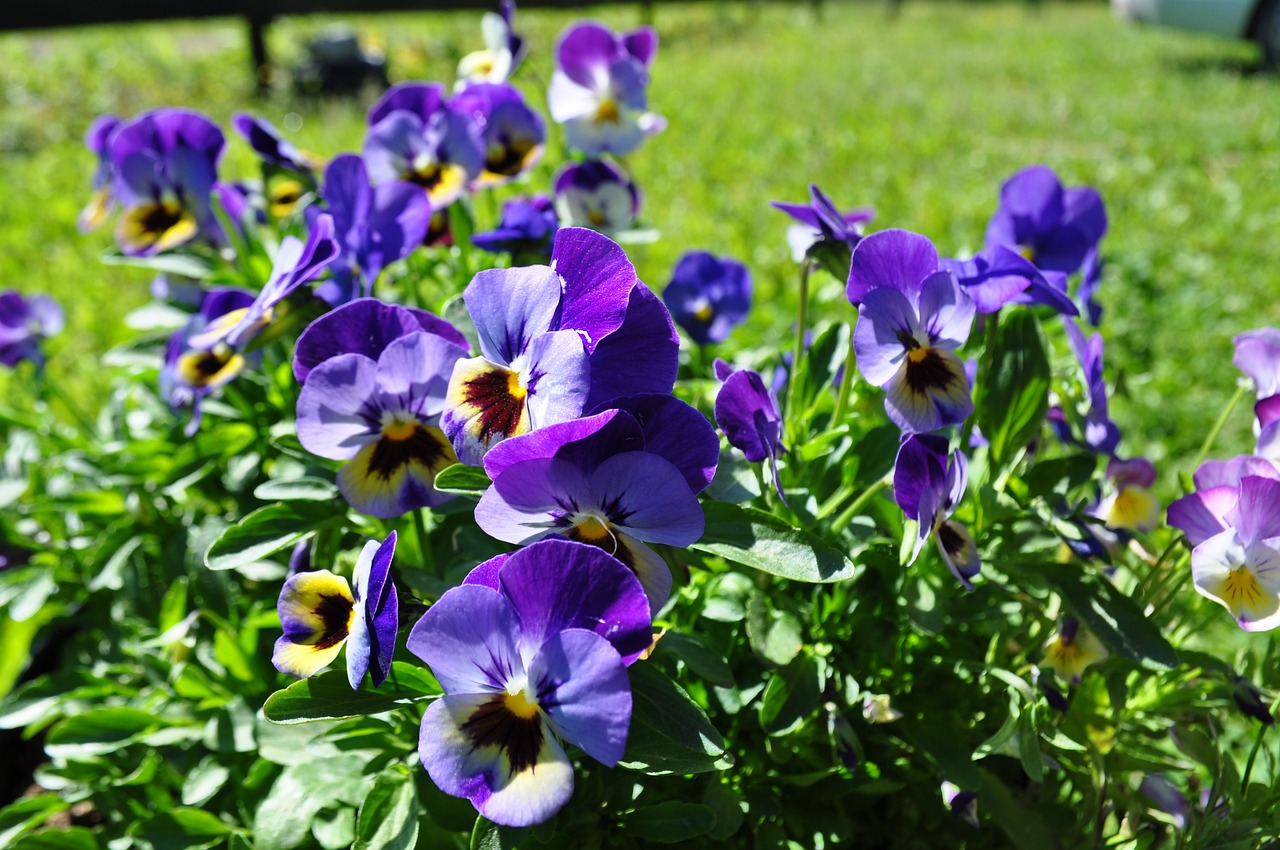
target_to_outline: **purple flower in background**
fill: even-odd
[[[111,133],[123,122],[117,115],[106,114],[95,119],[86,132],[84,140],[85,147],[99,159],[92,183],[92,193],[89,201],[78,217],[78,226],[83,233],[92,230],[103,224],[115,205],[115,197],[113,192],[114,170],[115,166],[109,154],[108,143]]]
[[[1267,726],[1275,726],[1275,720],[1259,687],[1247,678],[1236,675],[1231,678],[1233,699],[1242,712],[1263,724]]]
[[[1254,407],[1259,431],[1255,450],[1255,454],[1269,461],[1280,469],[1280,393],[1258,402]]]
[[[692,251],[684,254],[677,263],[670,282],[663,292],[663,301],[671,312],[673,320],[699,345],[724,342],[732,328],[744,322],[751,308],[752,281],[750,273],[744,264],[728,257],[722,259],[704,251]]]
[[[115,128],[108,137],[107,150],[114,179],[114,193],[124,210],[115,237],[125,254],[148,256],[180,246],[199,237],[217,243],[222,237],[209,204],[218,162],[226,143],[219,127],[200,113],[176,109],[162,109],[144,114]]]
[[[1063,321],[1071,347],[1082,367],[1088,398],[1088,407],[1085,413],[1083,445],[1100,454],[1113,455],[1121,438],[1118,426],[1109,418],[1107,391],[1103,373],[1103,340],[1101,335],[1095,333],[1087,340],[1075,322],[1065,316]]]
[[[1104,267],[1104,262],[1096,246],[1086,256],[1082,268],[1080,284],[1077,293],[1077,301],[1085,310],[1089,323],[1096,327],[1100,324],[1103,309],[1096,299],[1096,293],[1103,279]]]
[[[796,223],[788,230],[788,239],[798,262],[807,254],[813,257],[840,280],[847,276],[852,252],[862,238],[862,225],[874,218],[875,212],[870,208],[859,208],[841,214],[830,199],[815,185],[810,184],[811,200],[809,204],[797,204],[774,201],[770,205],[790,216]]]
[[[485,49],[468,54],[460,60],[457,71],[460,88],[468,83],[501,83],[506,81],[520,65],[527,51],[527,45],[524,39],[514,31],[514,20],[516,5],[512,0],[504,0],[500,5],[500,13],[487,12],[480,20]]]
[[[428,332],[442,337],[465,351],[469,347],[466,338],[444,319],[423,310],[385,303],[373,298],[355,300],[324,314],[305,329],[296,342],[293,366],[294,375],[300,384],[305,382],[312,369],[329,359],[342,354],[359,354],[376,361],[388,346],[397,339],[417,332]]]
[[[15,291],[0,293],[0,364],[12,367],[25,360],[33,362],[37,368],[43,368],[44,356],[40,346],[43,339],[61,332],[65,324],[65,316],[57,302],[47,295],[37,295],[25,296]]]
[[[394,530],[383,542],[367,541],[357,559],[351,583],[327,570],[295,573],[286,580],[277,603],[284,634],[276,641],[272,662],[282,672],[300,678],[308,678],[332,662],[346,644],[347,674],[351,688],[358,690],[367,672],[372,672],[373,687],[381,686],[390,672],[398,626],[398,594],[389,573],[397,539]]]
[[[519,90],[505,83],[478,83],[467,86],[449,100],[448,107],[469,117],[481,131],[481,140],[485,151],[483,169],[474,182],[474,188],[489,188],[507,183],[535,166],[543,153],[546,135],[545,125],[541,116],[528,106]]]
[[[237,288],[212,289],[204,295],[197,312],[184,327],[169,339],[159,380],[160,391],[173,409],[190,407],[193,413],[184,432],[189,436],[198,430],[202,416],[202,400],[237,376],[259,357],[259,353],[247,355],[225,344],[204,347],[193,343],[210,325],[217,325],[228,316],[241,317],[254,301],[253,293]]]
[[[703,533],[704,517],[696,496],[714,477],[719,443],[709,423],[696,410],[669,396],[643,396],[621,402],[626,409],[612,409],[581,419],[557,424],[502,442],[485,456],[484,467],[493,482],[474,510],[477,524],[490,535],[509,543],[528,544],[554,534],[602,548],[636,573],[656,613],[669,597],[672,579],[668,565],[645,543],[659,543],[686,548]]]
[[[1280,393],[1280,329],[1267,327],[1240,334],[1233,338],[1235,348],[1233,364],[1254,382],[1257,400],[1264,400]]]
[[[575,417],[612,399],[639,393],[670,393],[678,366],[678,338],[665,307],[638,279],[623,250],[604,236],[582,228],[562,228],[556,234],[551,265],[489,270],[477,274],[463,295],[479,336],[481,356],[460,361],[455,368],[442,424],[462,462],[477,466],[487,450],[503,439]]]
[[[297,433],[302,446],[319,457],[348,461],[338,472],[339,491],[356,510],[378,517],[392,518],[419,508],[439,505],[451,497],[434,489],[435,475],[458,460],[438,424],[451,370],[466,351],[438,334],[417,331],[393,340],[375,360],[361,353],[341,354],[327,359],[309,371],[297,402]]]
[[[1109,651],[1091,631],[1082,628],[1077,618],[1065,616],[1059,629],[1044,646],[1044,663],[1063,681],[1078,685],[1087,667],[1105,660],[1110,655]]]
[[[1266,631],[1280,625],[1280,470],[1261,458],[1244,458],[1202,465],[1195,473],[1197,491],[1169,505],[1168,524],[1183,530],[1192,546],[1192,573],[1196,591],[1226,608],[1241,627],[1249,631]]]
[[[315,171],[323,165],[316,157],[302,152],[282,137],[268,121],[245,113],[237,113],[232,120],[232,128],[242,136],[263,162],[264,182],[263,191],[268,209],[274,218],[279,219],[295,213],[305,197],[316,189]]]
[[[980,828],[976,810],[978,796],[977,792],[963,790],[958,786],[948,781],[944,781],[941,786],[941,791],[944,802],[952,816],[964,821],[974,828]]]
[[[967,590],[973,590],[971,579],[981,571],[981,560],[972,537],[964,525],[949,518],[963,496],[967,483],[967,459],[962,452],[950,452],[947,439],[934,435],[912,435],[902,442],[895,462],[894,479],[895,499],[907,517],[917,521],[918,534],[913,549],[911,563],[917,558],[924,544],[933,537],[948,568]]]
[[[638,214],[641,200],[639,190],[621,169],[605,160],[589,160],[570,164],[561,169],[554,182],[555,207],[563,226],[581,226],[604,232],[624,230],[631,226]]]
[[[1096,507],[1091,510],[1091,514],[1103,520],[1108,529],[1149,532],[1159,524],[1161,509],[1160,500],[1150,492],[1157,475],[1155,467],[1148,459],[1142,457],[1125,460],[1113,456],[1108,464],[1106,472],[1107,491]]]
[[[384,267],[404,258],[423,242],[429,227],[432,211],[430,202],[417,186],[403,181],[393,181],[371,186],[364,162],[357,155],[345,154],[334,159],[324,172],[323,198],[334,223],[334,234],[341,250],[333,266],[333,280],[317,287],[316,294],[331,304],[342,304],[354,298],[371,295],[374,284]]]
[[[717,424],[732,447],[742,450],[749,463],[768,461],[775,487],[781,499],[786,502],[778,476],[776,459],[787,450],[782,442],[783,422],[775,392],[767,387],[759,374],[749,369],[737,370],[718,358],[714,365],[716,376],[723,383],[716,398],[714,412]]]
[[[550,262],[554,237],[559,227],[559,220],[551,199],[543,193],[527,198],[517,198],[506,202],[503,207],[501,222],[495,230],[473,234],[472,245],[482,250],[495,253],[507,252],[512,255],[513,265],[524,265]]]
[[[361,151],[371,179],[376,185],[398,179],[413,183],[424,189],[434,209],[443,209],[459,198],[484,167],[485,153],[480,127],[469,117],[449,107],[445,101],[443,86],[437,83],[408,82],[392,86],[371,108],[368,118],[369,128]]]
[[[547,541],[504,557],[495,571],[490,563],[479,566],[488,581],[465,584],[447,591],[413,627],[407,647],[430,667],[446,694],[429,705],[422,719],[419,755],[431,779],[446,793],[469,799],[486,819],[521,828],[548,820],[569,800],[573,791],[573,768],[560,742],[568,742],[607,766],[614,766],[624,754],[633,703],[626,667],[651,640],[648,606],[640,586],[622,564],[593,547],[566,541]]]
[[[1067,293],[1067,276],[1059,272],[1044,272],[1021,255],[1005,247],[997,245],[989,247],[969,260],[940,259],[940,268],[952,272],[970,297],[974,300],[976,311],[980,313],[993,313],[1008,303],[1029,303],[1044,304],[1067,316],[1077,316],[1079,311]]]
[[[1187,815],[1189,808],[1188,800],[1185,794],[1167,778],[1160,774],[1146,774],[1141,782],[1138,790],[1159,810],[1170,816],[1175,827],[1180,830],[1185,829],[1187,825]]]
[[[855,249],[846,291],[851,302],[860,305],[854,340],[858,368],[868,382],[886,391],[885,408],[891,420],[905,431],[920,433],[963,422],[974,409],[963,361],[953,352],[968,338],[975,312],[974,304],[949,271],[938,271],[938,256],[931,242],[923,236],[902,230],[886,230],[865,238]]]
[[[1101,197],[1095,189],[1085,186],[1064,188],[1051,168],[1041,164],[1021,170],[1007,180],[1001,188],[1000,205],[987,226],[986,246],[1000,245],[1020,253],[1042,270],[1073,274],[1081,268],[1088,254],[1094,250],[1107,231],[1108,221]]]
[[[602,153],[625,154],[635,149],[646,137],[665,129],[665,119],[647,111],[648,68],[657,50],[658,36],[652,28],[643,27],[616,35],[599,23],[590,21],[576,24],[563,34],[556,47],[556,66],[548,90],[549,111],[553,120],[564,125],[570,146],[596,157]]]

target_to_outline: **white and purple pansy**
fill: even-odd
[[[479,465],[484,454],[501,440],[576,417],[615,398],[642,393],[670,393],[678,366],[678,337],[664,305],[639,279],[620,247],[604,236],[583,228],[560,228],[555,237],[551,265],[489,270],[478,273],[463,294],[478,335],[482,355],[458,362],[451,380],[442,425],[462,463]]]
[[[644,27],[617,34],[597,22],[590,21],[576,24],[561,36],[556,48],[556,66],[548,90],[548,103],[552,120],[564,125],[571,146],[592,157],[604,153],[625,154],[635,149],[646,137],[665,129],[665,119],[647,110],[648,68],[656,54],[658,35],[651,27]]]
[[[272,662],[282,672],[300,678],[308,678],[330,664],[345,645],[348,681],[353,689],[358,690],[366,674],[371,671],[374,687],[381,686],[390,672],[399,622],[399,599],[389,572],[397,543],[394,530],[383,542],[367,541],[356,561],[351,585],[346,579],[327,570],[294,572],[285,582],[278,599],[278,610],[284,633],[276,642]]]
[[[586,227],[603,232],[621,231],[631,227],[639,213],[641,198],[640,191],[621,169],[606,160],[588,160],[566,164],[557,175],[553,185],[555,210],[564,226]]]
[[[527,49],[526,40],[514,31],[514,20],[516,5],[512,0],[501,0],[499,13],[487,12],[481,18],[481,30],[486,49],[468,54],[459,61],[457,72],[458,80],[457,88],[461,88],[470,83],[503,83],[512,75],[522,62]]]
[[[838,278],[846,277],[852,251],[862,238],[863,225],[875,217],[875,211],[868,207],[854,209],[842,214],[830,199],[814,184],[810,184],[811,202],[807,204],[772,201],[771,206],[787,214],[795,221],[788,230],[787,239],[797,263],[809,255],[813,257]]]
[[[895,463],[893,484],[895,499],[907,517],[917,522],[917,538],[914,544],[911,561],[915,560],[926,542],[933,537],[949,570],[968,591],[973,589],[972,579],[981,571],[981,560],[973,539],[964,525],[949,518],[963,496],[967,483],[967,459],[962,452],[950,452],[948,441],[937,435],[917,435],[908,436],[900,447]]]
[[[1094,188],[1086,186],[1064,188],[1052,169],[1044,165],[1035,165],[1015,173],[1001,187],[999,207],[988,224],[986,246],[1000,245],[1017,252],[1043,270],[1072,274],[1080,270],[1087,257],[1107,232],[1108,220],[1101,196]]]
[[[698,411],[671,397],[654,395],[621,401],[627,409],[610,409],[582,419],[561,423],[503,442],[486,455],[484,467],[493,482],[475,507],[476,523],[489,534],[508,543],[528,544],[553,534],[602,548],[634,570],[656,612],[669,597],[672,579],[669,567],[646,543],[687,547],[702,535],[705,520],[697,497],[714,476],[719,444],[712,427]]]
[[[564,540],[546,541],[477,567],[478,577],[446,592],[412,628],[407,647],[430,667],[446,694],[429,705],[422,720],[418,755],[431,778],[445,793],[469,799],[484,818],[505,826],[528,827],[551,818],[573,796],[573,767],[561,741],[571,744],[606,766],[614,766],[624,754],[631,719],[632,697],[626,669],[651,643],[649,607],[639,583],[621,563],[594,547]]]
[[[847,286],[847,298],[860,309],[853,336],[858,368],[869,383],[886,391],[885,408],[891,420],[906,432],[923,433],[963,422],[973,411],[973,402],[964,364],[954,351],[968,339],[975,313],[974,303],[950,271],[940,271],[938,255],[932,243],[923,236],[903,230],[885,230],[863,239],[854,250]]]

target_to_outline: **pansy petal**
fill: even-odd
[[[583,409],[598,409],[613,399],[643,393],[671,394],[679,368],[679,338],[666,307],[656,295],[643,284],[637,283],[631,291],[624,321],[621,326],[598,342],[591,353],[591,390]]]
[[[1241,627],[1249,631],[1265,631],[1280,625],[1280,584],[1273,580],[1261,581],[1259,573],[1262,569],[1272,576],[1280,574],[1280,552],[1261,546],[1244,546],[1234,530],[1227,530],[1197,545],[1192,553],[1192,569],[1195,588],[1200,594],[1217,602],[1229,611]]]
[[[712,426],[701,412],[671,395],[649,393],[609,401],[610,407],[622,410],[630,414],[643,430],[644,450],[665,458],[678,468],[694,493],[699,493],[709,485],[715,474],[719,458],[719,440]]]
[[[680,470],[664,458],[645,452],[626,452],[612,456],[600,463],[590,478],[590,487],[600,506],[608,506],[611,515],[614,510],[621,518],[615,523],[637,539],[649,542],[684,547],[696,541],[703,533],[705,520],[700,504],[685,482]]]
[[[478,273],[465,290],[464,298],[479,337],[481,351],[485,357],[494,362],[509,365],[526,352],[532,339],[553,329],[552,322],[560,305],[561,286],[558,274],[546,265],[520,268],[484,270]]]
[[[450,341],[431,333],[416,332],[392,341],[378,358],[377,389],[383,400],[382,407],[391,410],[398,400],[408,399],[413,412],[427,420],[433,419],[443,409],[454,364],[465,356],[465,351]]]
[[[1238,488],[1234,486],[1220,486],[1197,491],[1173,502],[1167,510],[1168,525],[1181,529],[1187,536],[1189,542],[1193,547],[1228,529],[1225,517],[1235,510],[1238,500]]]
[[[1248,475],[1241,479],[1237,506],[1235,527],[1238,535],[1248,545],[1260,540],[1280,537],[1280,481],[1260,476]]]
[[[549,717],[551,727],[560,737],[607,766],[614,766],[623,757],[631,718],[632,696],[626,669],[615,647],[593,631],[574,628],[551,633],[529,665],[529,682],[537,691],[539,704]]]
[[[329,358],[346,353],[357,353],[376,360],[392,341],[408,334],[423,331],[436,334],[464,349],[468,347],[467,339],[447,321],[427,311],[384,303],[374,298],[360,298],[345,304],[323,315],[306,328],[297,340],[293,370],[299,383],[305,382],[311,370]]]
[[[282,588],[277,607],[284,634],[276,643],[273,662],[282,672],[304,678],[312,675],[332,661],[348,638],[353,618],[354,602],[350,587],[345,579],[326,570],[296,574],[287,579]]]
[[[592,384],[592,366],[579,335],[570,329],[543,334],[533,339],[528,349],[528,358],[524,373],[527,390],[530,427],[536,430],[552,424],[573,420],[581,415]]]
[[[620,451],[637,451],[645,449],[645,433],[635,418],[625,411],[611,409],[594,415],[551,425],[498,444],[484,457],[484,467],[491,480],[496,480],[505,469],[516,463],[541,458],[559,457],[572,463],[585,472],[591,472],[603,458]]]
[[[920,519],[921,495],[927,491],[939,492],[946,484],[946,467],[949,450],[948,440],[940,436],[916,434],[909,437],[900,446],[894,466],[893,490],[895,500],[908,518],[915,520]],[[932,525],[927,517],[924,524]]]
[[[981,559],[973,538],[961,523],[948,519],[940,523],[935,534],[939,549],[948,568],[966,590],[973,590],[973,585],[971,579],[978,575],[981,569]]]
[[[438,427],[416,423],[401,435],[385,433],[361,449],[352,460],[339,470],[337,481],[341,493],[353,508],[363,513],[382,518],[397,517],[422,507],[433,507],[451,499],[453,495],[435,490],[434,479],[439,472],[456,462],[457,458],[449,442]]]
[[[1265,399],[1280,392],[1280,328],[1267,327],[1240,334],[1233,338],[1235,349],[1233,356],[1234,365],[1253,380],[1258,398]]]
[[[516,640],[520,627],[518,615],[508,599],[496,590],[477,585],[464,585],[446,591],[427,611],[412,629],[407,641],[408,650],[429,665],[446,693],[502,693],[514,677],[524,673],[524,665]]]
[[[607,237],[587,228],[565,227],[556,232],[553,249],[553,267],[563,282],[563,298],[560,328],[577,330],[583,333],[588,353],[593,352],[602,339],[622,326],[628,314],[632,290],[639,283],[634,267],[619,246]]]
[[[376,421],[371,418],[377,414],[367,405],[376,388],[377,363],[360,354],[346,354],[327,360],[311,372],[299,395],[297,407],[297,431],[299,440],[308,451],[321,457],[338,460],[349,459],[375,438]]]
[[[913,301],[918,294],[923,280],[939,269],[939,257],[932,243],[926,237],[906,230],[891,229],[872,234],[860,241],[854,251],[846,289],[846,296],[854,306],[860,304],[871,290],[878,287],[887,287],[901,292]]]
[[[1197,490],[1206,490],[1221,486],[1238,487],[1245,476],[1256,476],[1280,480],[1280,471],[1264,459],[1256,456],[1242,455],[1226,461],[1211,460],[1203,462],[1196,470],[1193,477]]]
[[[633,571],[648,599],[650,612],[655,616],[663,607],[670,596],[673,580],[671,569],[661,557],[644,543],[620,530],[614,532],[617,545],[612,554]]]
[[[579,85],[591,87],[596,84],[602,70],[606,70],[622,52],[620,45],[612,32],[602,25],[592,21],[576,24],[561,37],[556,46],[556,67]]]
[[[748,461],[757,462],[773,457],[781,450],[781,417],[774,394],[765,386],[760,374],[746,369],[727,375],[715,401],[714,414],[718,425],[732,446],[741,450]]]
[[[854,333],[854,344],[857,368],[872,386],[883,387],[900,369],[909,345],[913,340],[918,344],[923,333],[914,306],[902,292],[890,287],[878,287],[869,291],[862,300]]]
[[[886,411],[892,421],[905,431],[920,433],[932,431],[942,427],[961,423],[973,412],[974,406],[963,364],[952,352],[936,348],[920,349],[923,355],[917,360],[913,351],[886,387]]]
[[[583,472],[575,464],[556,458],[544,458],[519,462],[508,466],[481,497],[475,509],[475,521],[486,533],[504,542],[522,544],[532,542],[564,526],[556,520],[592,502],[592,494]]]
[[[934,343],[949,349],[957,347],[968,339],[975,313],[975,307],[972,300],[950,272],[937,272],[926,277],[922,282],[918,308],[919,317]]]

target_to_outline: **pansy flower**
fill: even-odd
[[[586,227],[603,232],[621,231],[630,228],[639,213],[641,201],[640,191],[621,169],[606,160],[589,160],[567,164],[557,175],[554,182],[555,209],[564,225]]]
[[[849,302],[859,305],[859,315],[853,335],[858,368],[869,383],[886,391],[885,408],[891,420],[906,432],[922,433],[965,421],[974,408],[964,364],[954,352],[968,338],[975,312],[974,304],[949,271],[939,271],[938,255],[931,242],[921,235],[901,230],[886,230],[865,238],[854,251],[847,287]]]
[[[796,260],[800,261],[807,255],[811,255],[838,279],[847,277],[852,252],[862,238],[862,226],[874,218],[874,210],[870,208],[858,208],[842,214],[830,199],[816,185],[810,184],[811,199],[809,205],[774,201],[770,205],[791,217],[795,222],[788,231],[788,240]]]
[[[589,21],[573,25],[560,39],[556,48],[556,66],[548,90],[549,111],[553,120],[564,125],[570,146],[596,157],[602,153],[625,154],[635,149],[646,137],[665,129],[666,120],[647,110],[648,68],[657,50],[658,35],[651,27],[643,27],[616,35],[599,23]]]
[[[113,191],[124,210],[116,231],[117,241],[125,254],[148,256],[175,248],[201,237],[212,243],[222,239],[210,205],[211,192],[215,182],[217,165],[226,143],[219,127],[200,113],[176,109],[160,109],[140,116],[115,128],[106,143],[114,181]]]
[[[1092,632],[1083,628],[1075,617],[1065,616],[1059,629],[1044,646],[1044,663],[1063,681],[1078,683],[1087,667],[1105,660],[1109,655],[1109,651]]]
[[[574,770],[561,742],[571,744],[608,767],[623,757],[631,718],[632,698],[626,669],[652,641],[648,605],[639,584],[623,565],[594,547],[568,541],[546,541],[477,568],[483,579],[450,589],[426,612],[410,633],[407,647],[430,667],[446,694],[429,705],[422,720],[418,754],[430,777],[445,793],[469,799],[486,819],[505,826],[524,827],[548,820],[572,797]]]
[[[0,363],[11,368],[25,360],[33,362],[39,369],[44,363],[44,356],[40,346],[43,339],[61,332],[65,324],[65,315],[56,301],[47,295],[35,295],[25,296],[15,291],[0,293]]]
[[[1160,501],[1150,490],[1156,478],[1156,469],[1148,459],[1139,457],[1126,460],[1114,457],[1108,463],[1106,474],[1106,490],[1103,497],[1091,513],[1104,521],[1107,528],[1128,531],[1150,532],[1159,523],[1161,511]]]
[[[600,547],[634,570],[656,612],[669,596],[672,579],[669,567],[646,543],[661,543],[684,548],[697,540],[704,530],[704,517],[696,495],[712,480],[718,456],[718,439],[700,412],[669,396],[643,396],[618,402],[623,407],[551,426],[501,443],[485,456],[484,469],[493,482],[475,507],[476,523],[489,534],[508,543],[527,544],[554,534]]]
[[[114,178],[114,165],[108,151],[108,141],[111,134],[123,121],[116,115],[106,114],[95,119],[86,132],[84,139],[85,147],[99,159],[92,183],[92,193],[89,201],[78,217],[78,226],[83,233],[93,230],[103,223],[115,205],[115,199],[112,185]]]
[[[457,72],[459,89],[470,83],[501,83],[509,79],[522,62],[527,49],[526,40],[514,31],[514,20],[516,5],[512,0],[502,0],[499,13],[487,12],[481,18],[481,29],[486,49],[468,54],[459,61]]]
[[[582,228],[562,228],[556,234],[551,265],[487,270],[477,274],[463,294],[479,338],[481,356],[457,362],[441,424],[463,463],[478,465],[485,452],[501,440],[551,424],[571,420],[609,400],[638,393],[669,393],[675,381],[679,342],[665,307],[639,280],[621,248],[604,236]]]
[[[468,116],[449,107],[445,101],[443,86],[437,83],[406,82],[393,86],[371,108],[368,118],[369,128],[361,151],[371,179],[375,184],[398,180],[414,183],[424,189],[434,209],[443,209],[459,198],[484,167],[485,156],[480,127]]]
[[[506,202],[503,207],[500,224],[494,230],[473,234],[472,245],[482,250],[495,253],[505,252],[512,254],[512,265],[524,265],[550,262],[554,237],[559,227],[559,219],[551,199],[543,193],[526,198],[517,198]]]
[[[706,251],[690,251],[681,256],[673,271],[671,280],[663,292],[663,301],[671,312],[673,320],[699,345],[723,343],[733,328],[745,321],[751,306],[752,282],[749,270],[741,263],[729,257],[719,258]]]
[[[159,381],[161,394],[173,409],[191,407],[191,417],[185,431],[188,436],[193,435],[201,423],[203,399],[233,379],[260,357],[260,353],[246,354],[225,344],[210,347],[195,345],[192,340],[197,339],[212,325],[216,326],[228,316],[235,318],[242,315],[254,301],[253,293],[235,288],[212,289],[204,295],[197,312],[168,342]]]
[[[754,463],[767,460],[778,495],[786,502],[778,476],[777,457],[787,451],[782,442],[783,422],[776,393],[772,388],[766,387],[762,377],[755,371],[748,369],[737,370],[718,358],[714,363],[715,374],[722,384],[715,401],[714,412],[716,422],[731,446],[741,450],[748,461]]]
[[[330,664],[345,645],[347,674],[351,688],[358,690],[367,672],[372,672],[373,687],[381,686],[390,672],[398,626],[398,594],[389,574],[397,540],[394,530],[383,542],[367,541],[356,562],[352,582],[327,570],[294,573],[285,582],[278,600],[278,609],[284,633],[276,642],[271,662],[282,672],[300,678],[308,678]]]
[[[1087,341],[1082,332],[1073,320],[1064,317],[1063,322],[1070,345],[1082,368],[1087,392],[1088,407],[1085,413],[1083,445],[1099,454],[1113,455],[1121,438],[1118,426],[1109,418],[1107,390],[1103,372],[1103,340],[1101,334],[1094,333]]]
[[[1230,461],[1203,464],[1195,473],[1196,492],[1174,502],[1168,509],[1168,524],[1183,530],[1192,547],[1192,574],[1196,591],[1226,608],[1241,627],[1249,631],[1267,631],[1280,625],[1280,470],[1261,458],[1244,457]]]
[[[1257,400],[1262,400],[1280,394],[1280,329],[1268,327],[1246,332],[1233,338],[1234,347],[1233,364],[1254,382]]]
[[[1067,276],[1060,272],[1042,271],[1019,253],[1000,245],[994,245],[967,260],[940,259],[940,268],[951,271],[974,302],[977,313],[994,313],[1007,303],[1032,303],[1048,305],[1065,316],[1077,316],[1079,311],[1067,293]]]
[[[271,124],[263,119],[244,113],[237,113],[232,120],[232,126],[249,144],[263,161],[263,194],[267,209],[273,218],[280,219],[297,212],[300,206],[317,187],[315,172],[322,165],[316,157],[303,153],[282,137]]]
[[[999,207],[988,224],[986,239],[987,246],[1001,245],[1017,252],[1043,270],[1073,274],[1081,268],[1086,258],[1106,233],[1108,225],[1106,212],[1100,195],[1094,188],[1086,186],[1064,188],[1052,169],[1044,165],[1035,165],[1017,172],[1004,183],[1001,189]]]
[[[473,188],[489,188],[507,183],[532,168],[542,156],[546,135],[545,125],[540,115],[528,106],[519,90],[505,83],[476,83],[466,87],[447,101],[449,107],[469,117],[480,130],[484,154],[484,167],[473,183]]]
[[[960,451],[950,452],[947,439],[934,435],[912,435],[903,441],[896,458],[893,483],[895,499],[907,517],[917,522],[917,538],[913,547],[911,563],[917,558],[923,546],[930,538],[934,539],[947,567],[968,591],[974,589],[971,579],[981,571],[981,560],[973,539],[965,526],[949,517],[962,498],[967,485],[967,458]]]
[[[339,491],[356,510],[378,517],[396,517],[410,511],[443,503],[451,497],[434,489],[435,475],[458,460],[438,424],[450,372],[466,350],[437,334],[418,331],[391,341],[375,360],[363,354],[351,353],[330,357],[309,371],[297,402],[297,433],[304,448],[320,457],[348,461],[338,472]]]

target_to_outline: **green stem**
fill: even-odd
[[[436,566],[426,528],[425,515],[427,507],[413,512],[415,531],[422,561],[423,568],[435,574]]]
[[[1247,759],[1240,786],[1242,793],[1247,796],[1252,771],[1264,737],[1270,727],[1267,725],[1260,725],[1257,736]]]
[[[852,335],[852,327],[850,330],[849,345],[845,361],[835,408],[831,422],[831,427],[839,427],[843,421],[847,411],[853,380],[852,376],[855,368],[855,353]]]
[[[809,279],[812,268],[812,260],[806,256],[801,266],[797,320],[788,388],[786,413],[789,420],[795,422],[798,418],[798,392],[800,364],[805,350],[804,344],[808,318]],[[796,437],[792,434],[791,439],[795,441]]]
[[[888,487],[890,480],[887,476],[869,487],[847,508],[833,521],[832,528],[837,532],[844,529],[872,499]]]
[[[1194,469],[1198,468],[1208,455],[1213,445],[1234,409],[1249,390],[1246,386],[1240,385],[1227,406],[1223,411],[1204,441],[1192,467]]]

